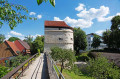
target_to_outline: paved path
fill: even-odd
[[[49,79],[48,71],[47,68],[48,70],[47,65],[47,60],[45,54],[41,53],[41,55],[37,58],[36,59],[36,60],[32,62],[32,63],[26,71],[24,72],[22,77],[19,78],[22,79]]]

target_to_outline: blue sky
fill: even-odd
[[[39,19],[35,21],[33,20],[23,20],[25,21],[21,24],[17,24],[19,25],[13,29],[15,30],[11,30],[7,24],[3,24],[5,25],[1,28],[0,29],[0,34],[4,34],[5,35],[7,39],[12,36],[18,37],[22,39],[24,39],[24,37],[28,35],[32,35],[34,38],[38,35],[44,35],[44,21],[47,20],[56,20],[56,21],[60,20],[64,21],[69,25],[72,27],[81,27],[86,33],[87,34],[92,33],[96,33],[100,35],[101,35],[101,33],[107,29],[109,29],[111,25],[111,21],[110,23],[111,18],[117,15],[120,15],[120,0],[56,0],[55,2],[56,4],[54,9],[53,5],[52,7],[49,2],[45,3],[45,2],[38,6],[36,0],[9,0],[10,3],[18,4],[26,6],[29,11],[28,16],[33,16],[38,18]]]

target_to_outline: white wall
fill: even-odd
[[[50,48],[54,46],[56,46],[66,49],[72,49],[73,51],[73,42],[74,44],[73,31],[71,29],[61,28],[62,29],[56,28],[45,28],[45,37],[44,44],[45,42],[44,47],[44,52],[50,52]],[[63,40],[60,40],[61,39]]]

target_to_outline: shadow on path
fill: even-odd
[[[44,58],[43,62],[43,66],[41,79],[50,79],[49,76],[48,72],[47,59],[45,54],[44,53],[44,57],[43,60]]]

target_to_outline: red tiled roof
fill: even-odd
[[[47,27],[54,27],[52,28],[59,27],[68,28],[73,29],[73,28],[69,26],[63,21],[45,21],[45,22],[44,26]]]
[[[20,51],[21,52],[26,48],[17,40],[14,42]]]
[[[9,41],[6,41],[6,42],[14,52],[17,56],[18,55],[17,52],[18,51],[20,51],[14,43]]]
[[[25,42],[21,40],[18,40],[22,45],[24,48],[29,49],[30,49],[30,46]]]

